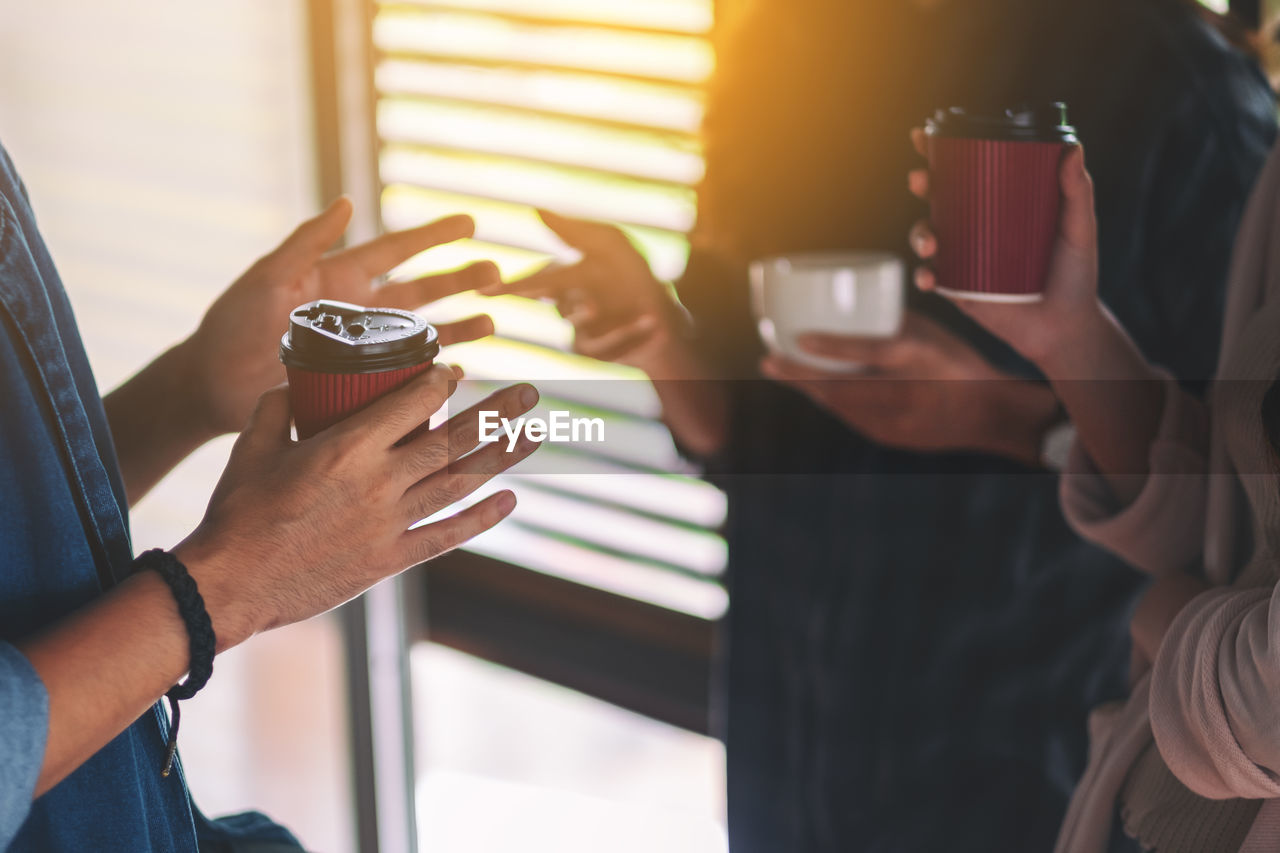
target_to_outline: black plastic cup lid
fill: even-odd
[[[999,141],[1049,142],[1073,144],[1078,141],[1075,128],[1068,123],[1066,104],[1061,102],[1040,106],[1021,106],[1008,109],[998,114],[971,112],[961,107],[952,107],[938,110],[926,123],[928,133],[937,137],[975,139]]]
[[[416,314],[392,308],[369,308],[336,301],[318,300],[298,307],[291,312],[289,328],[281,340],[279,358],[286,366],[322,373],[374,373],[415,366],[434,359],[439,351],[437,330]]]

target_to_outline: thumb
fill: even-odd
[[[1062,194],[1062,203],[1059,228],[1062,238],[1071,246],[1079,250],[1095,251],[1097,242],[1097,226],[1094,199],[1093,181],[1086,168],[1083,146],[1076,145],[1064,157],[1060,166],[1060,182]]]
[[[288,277],[300,274],[313,264],[340,239],[350,221],[353,210],[351,199],[342,195],[332,203],[323,212],[299,225],[265,260],[275,266],[279,276]]]
[[[290,440],[291,410],[288,385],[282,384],[265,392],[260,398],[241,436],[241,441],[248,446],[261,450],[275,450],[288,444]]]

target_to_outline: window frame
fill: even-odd
[[[399,672],[379,688],[377,668],[370,665],[371,645],[380,642],[373,634],[388,619],[367,594],[340,609],[348,676],[351,751],[358,848],[364,853],[387,849],[417,850],[413,807],[413,766],[385,768],[379,765],[375,713],[379,705],[399,703],[406,730],[395,733],[412,754],[412,721],[408,685],[407,644],[429,640],[543,679],[689,731],[713,735],[711,696],[718,620],[703,618],[577,583],[469,551],[458,550],[411,570],[389,587],[401,611],[390,629],[391,638],[401,637]],[[381,189],[374,75],[378,55],[373,43],[374,0],[308,0],[316,186],[319,205],[343,193],[353,197],[357,215],[345,239],[355,243],[377,234],[381,227]]]

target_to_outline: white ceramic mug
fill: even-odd
[[[866,338],[893,338],[900,330],[904,313],[906,268],[902,260],[891,253],[874,251],[830,251],[790,254],[758,260],[749,265],[752,304],[761,337],[771,352],[818,369],[836,372],[851,372],[863,369],[862,364],[812,355],[799,347],[797,338],[804,333],[815,332]]]

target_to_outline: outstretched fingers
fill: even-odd
[[[302,223],[273,251],[263,259],[261,263],[270,264],[273,279],[286,280],[299,276],[319,260],[329,248],[339,240],[349,223],[353,212],[352,202],[347,196],[341,196],[318,215]]]
[[[380,304],[390,307],[412,310],[455,294],[471,291],[483,292],[502,284],[498,266],[491,261],[480,261],[457,270],[401,281],[393,281],[374,290]]]
[[[524,460],[540,447],[540,443],[522,436],[511,448],[506,442],[495,442],[474,453],[423,479],[405,492],[401,505],[405,527],[431,516],[468,496],[486,484],[494,477]]]
[[[438,334],[439,345],[443,347],[454,344],[478,340],[493,334],[495,330],[493,318],[486,314],[481,314],[450,322],[435,324]]]
[[[517,504],[514,492],[504,490],[488,497],[450,517],[408,531],[401,536],[409,563],[417,564],[432,559],[453,549],[495,526],[512,512]]]
[[[630,242],[624,233],[617,227],[603,222],[567,217],[547,210],[540,209],[537,214],[549,228],[568,245],[581,250],[588,254],[595,253],[612,254],[620,248],[629,247]]]
[[[473,451],[481,443],[480,428],[480,416],[482,412],[494,412],[496,421],[500,423],[502,418],[512,421],[531,410],[539,401],[538,391],[531,385],[522,383],[498,391],[466,410],[450,418],[446,423],[429,432],[418,435],[395,450],[395,467],[406,486],[415,483]]]
[[[334,258],[354,263],[371,278],[385,273],[400,264],[427,249],[473,236],[475,232],[475,224],[471,217],[464,214],[450,216],[415,228],[383,234],[365,243],[344,250],[336,254]]]
[[[568,264],[557,262],[553,262],[535,272],[522,278],[504,282],[499,281],[480,288],[478,292],[485,296],[515,295],[533,299],[557,296],[566,290],[589,287],[592,272],[581,262]]]

